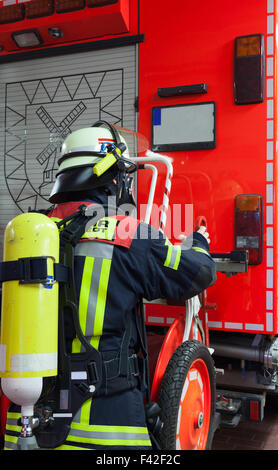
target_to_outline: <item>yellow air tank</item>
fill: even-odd
[[[26,213],[16,217],[9,222],[6,228],[4,238],[4,252],[3,261],[15,261],[21,258],[46,257],[47,261],[47,276],[49,280],[49,284],[41,282],[33,283],[22,283],[18,280],[6,281],[2,283],[2,295],[0,347],[0,373],[2,389],[6,396],[15,403],[21,406],[23,416],[33,416],[33,406],[40,396],[42,388],[42,377],[57,376],[58,325],[58,282],[51,282],[54,278],[54,263],[59,263],[59,232],[55,223],[45,215],[36,213]]]

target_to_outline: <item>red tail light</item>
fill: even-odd
[[[262,218],[262,197],[259,195],[238,195],[235,199],[235,250],[248,250],[249,254],[249,265],[255,265],[262,263],[262,225],[263,227]]]
[[[235,41],[234,70],[234,96],[235,104],[244,104],[259,103],[264,100],[264,37],[261,33],[260,34],[252,35],[237,37]]]

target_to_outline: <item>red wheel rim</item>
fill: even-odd
[[[176,440],[176,449],[189,450],[205,450],[209,430],[211,407],[211,394],[209,373],[205,363],[202,359],[198,358],[192,363],[185,380],[181,396],[177,423]]]

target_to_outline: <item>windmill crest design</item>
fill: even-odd
[[[54,174],[57,152],[57,150],[65,138],[72,132],[70,127],[86,109],[86,105],[81,100],[74,108],[58,125],[56,123],[43,106],[41,106],[37,109],[36,113],[41,121],[50,132],[51,141],[36,158],[40,165],[44,165],[43,176],[43,182],[40,188],[40,192],[45,184],[52,183],[54,182]]]
[[[10,83],[6,83],[5,104],[5,131],[4,135],[5,179],[10,195],[18,208],[22,211],[42,209],[49,206],[48,198],[54,182],[56,172],[58,167],[57,162],[62,142],[72,131],[82,127],[88,127],[101,118],[115,124],[123,125],[123,69],[118,69],[110,71],[71,75]],[[109,86],[113,81],[113,89]]]

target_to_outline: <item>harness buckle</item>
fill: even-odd
[[[139,359],[137,354],[133,354],[133,355],[129,357],[130,364],[131,370],[131,375],[135,376],[139,376],[140,374]]]
[[[18,261],[19,265],[21,265],[23,269],[23,279],[19,280],[20,284],[23,283],[31,283],[31,281],[34,282],[34,281],[31,276],[31,259],[29,258],[19,258]]]
[[[99,376],[97,366],[95,361],[92,361],[87,364],[88,377],[88,381],[89,385],[92,385],[98,383],[99,379]]]
[[[47,276],[47,256],[45,257],[33,257],[19,258],[18,261],[19,273],[21,274],[19,277],[19,284],[27,284],[40,283],[44,283],[48,281]]]

